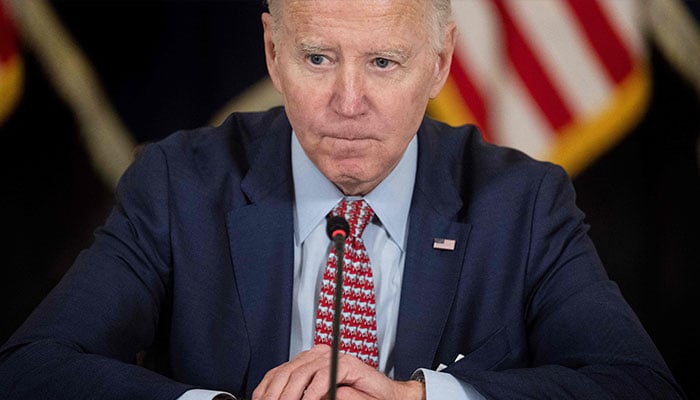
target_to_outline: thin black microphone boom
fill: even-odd
[[[329,400],[335,400],[337,387],[337,369],[339,348],[340,336],[340,322],[342,307],[342,295],[343,271],[345,240],[349,233],[349,224],[345,219],[339,216],[332,216],[327,219],[327,225],[326,230],[329,237],[334,243],[336,258],[336,271],[334,301],[334,311],[332,331],[332,346],[329,391]]]

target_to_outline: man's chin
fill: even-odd
[[[345,195],[352,196],[363,196],[370,192],[374,189],[381,180],[375,177],[371,177],[361,174],[351,174],[342,172],[338,174],[331,180]]]

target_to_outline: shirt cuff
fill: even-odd
[[[471,384],[459,380],[449,373],[438,372],[422,368],[414,372],[411,378],[425,383],[426,395],[426,400],[452,399],[455,400],[486,400]]]
[[[235,400],[236,400],[236,397],[230,394],[225,392],[208,390],[198,389],[191,389],[186,392],[176,400]]]

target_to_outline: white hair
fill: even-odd
[[[430,5],[430,12],[428,14],[428,22],[432,32],[431,39],[433,49],[436,53],[440,53],[444,46],[445,32],[447,28],[448,24],[452,22],[452,15],[451,0],[428,0]],[[282,0],[266,0],[271,15],[272,15],[274,24],[273,29],[273,40],[277,43],[278,32],[282,15]]]

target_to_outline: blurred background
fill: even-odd
[[[562,164],[571,175],[578,194],[578,205],[587,215],[591,235],[611,278],[617,282],[690,398],[700,398],[698,327],[700,251],[700,141],[700,3],[691,0],[452,0],[460,35],[450,78],[443,92],[429,107],[429,115],[452,124],[476,123],[491,142],[519,148],[536,158]],[[0,283],[0,342],[4,342],[65,273],[80,250],[90,245],[94,229],[104,221],[111,207],[113,187],[139,145],[162,138],[177,130],[219,123],[232,110],[264,109],[280,102],[266,78],[260,21],[263,1],[96,1],[0,0],[0,170],[2,174],[0,204],[3,233]]]

